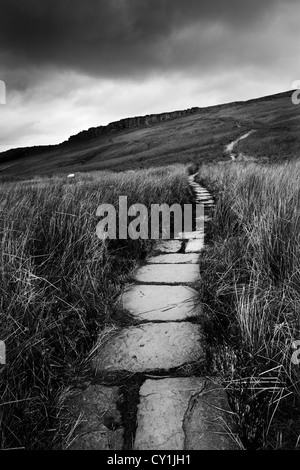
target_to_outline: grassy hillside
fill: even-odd
[[[61,175],[66,173],[109,169],[115,171],[151,167],[180,162],[180,163],[223,161],[229,158],[224,152],[225,146],[249,130],[256,129],[258,133],[254,133],[249,139],[240,143],[238,149],[257,158],[274,159],[295,157],[299,152],[299,130],[300,120],[299,107],[294,105],[291,100],[292,91],[247,102],[239,102],[199,109],[195,114],[177,118],[169,121],[122,131],[114,132],[84,141],[65,143],[57,146],[15,150],[0,154],[0,181],[14,178],[23,179],[37,175]]]

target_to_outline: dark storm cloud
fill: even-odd
[[[300,54],[298,50],[300,5],[298,0],[0,0],[0,79],[5,81],[7,86],[7,104],[1,106],[0,133],[0,151],[13,147],[57,143],[84,129],[127,117],[247,99],[290,89],[292,81],[299,79]]]
[[[11,86],[19,89],[26,86],[31,79],[32,69],[36,78],[42,69],[67,69],[105,77],[125,78],[157,71],[166,72],[193,65],[194,53],[205,62],[210,60],[225,38],[218,37],[219,41],[207,38],[204,33],[209,27],[213,28],[222,27],[231,34],[249,30],[259,22],[268,21],[268,12],[282,2],[278,0],[114,0],[1,0],[0,59],[5,78],[9,78]],[[190,38],[185,48],[176,37],[178,33],[197,26],[197,38]],[[297,0],[284,0],[284,4],[292,3]]]

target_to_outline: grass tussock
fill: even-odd
[[[202,167],[198,177],[200,182],[214,193],[217,202],[208,236],[212,242],[202,256],[200,291],[206,314],[206,332],[210,347],[211,360],[216,372],[222,374],[231,396],[232,403],[238,417],[240,437],[246,449],[294,449],[299,447],[300,425],[300,390],[299,386],[300,366],[291,361],[294,351],[293,342],[300,339],[300,190],[300,162],[292,162],[276,166],[264,166],[253,164],[231,164]]]
[[[96,208],[103,203],[109,203],[118,208],[118,196],[128,196],[128,204],[141,203],[149,207],[151,203],[182,204],[190,202],[190,192],[184,166],[175,166],[116,174],[103,172],[78,175],[74,181],[63,178],[36,179],[19,183],[4,183],[0,188],[0,231],[1,235],[0,256],[1,260],[0,277],[1,298],[0,303],[0,339],[6,342],[7,356],[7,365],[0,370],[0,448],[51,449],[60,448],[63,440],[70,431],[68,422],[61,420],[61,411],[70,387],[83,385],[90,373],[86,359],[99,335],[104,335],[114,327],[124,325],[127,321],[114,305],[133,267],[151,250],[151,240],[100,241],[96,235]]]

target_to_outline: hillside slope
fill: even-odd
[[[0,180],[29,178],[35,175],[54,175],[80,171],[133,169],[178,162],[203,162],[229,160],[224,150],[225,145],[251,129],[257,130],[248,140],[240,143],[242,151],[255,158],[274,159],[298,157],[300,148],[298,133],[300,121],[299,106],[295,106],[291,101],[292,91],[274,95],[244,102],[238,102],[204,108],[193,108],[189,110],[128,119],[82,132],[60,145],[11,150],[0,154]]]

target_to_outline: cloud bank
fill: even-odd
[[[8,103],[0,108],[0,150],[12,146],[57,142],[86,127],[103,124],[126,116],[171,110],[253,97],[290,89],[292,81],[300,78],[298,45],[300,34],[298,24],[300,5],[296,0],[79,0],[2,0],[0,8],[1,19],[0,38],[0,78],[7,83]]]

